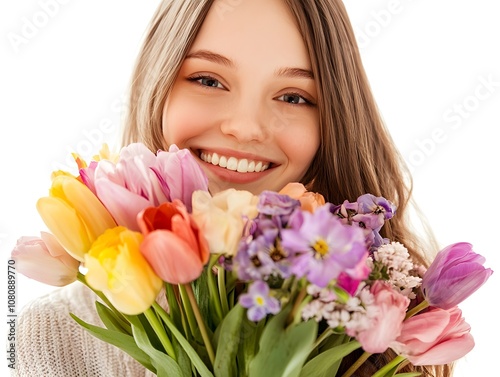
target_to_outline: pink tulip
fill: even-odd
[[[433,308],[426,312],[413,316],[404,322],[401,334],[391,346],[396,352],[406,357],[413,365],[441,365],[453,362],[464,356],[474,348],[474,341],[470,331],[470,326],[464,321],[461,311],[457,306],[449,310],[445,310],[437,308]]]
[[[41,237],[20,237],[10,256],[15,260],[17,271],[26,276],[42,283],[54,286],[64,286],[74,282],[77,278],[78,270],[80,262],[69,255],[52,234],[41,231]]]
[[[193,157],[188,149],[184,149],[180,150],[176,145],[171,145],[168,151],[159,151],[157,154],[157,164],[152,169],[156,174],[163,190],[171,202],[176,199],[182,200],[189,212],[192,212],[192,199],[193,192],[199,190],[208,191],[208,179],[204,172]]]
[[[116,164],[107,160],[99,161],[94,177],[94,183],[97,195],[104,205],[112,215],[118,224],[135,231],[139,230],[136,220],[138,213],[147,207],[157,205],[168,200],[160,185],[155,173],[151,169],[156,163],[156,156],[145,145],[138,143],[129,145],[121,150],[119,159]]]
[[[208,244],[182,202],[175,200],[171,203],[164,203],[158,207],[150,207],[141,212],[138,216],[139,226],[145,237],[140,247],[141,252],[159,277],[165,281],[174,284],[185,284],[191,282],[201,275],[204,265],[208,262],[209,256]]]
[[[426,299],[430,306],[434,306],[443,309],[449,309],[459,304],[473,293],[486,282],[493,272],[490,268],[486,269],[483,265],[485,261],[484,257],[473,252],[471,244],[462,242],[450,245],[438,253],[435,259],[426,272],[423,277],[422,284],[422,290]]]
[[[139,143],[133,143],[122,149],[120,156],[116,164],[108,160],[99,161],[94,174],[94,183],[97,195],[115,219],[118,225],[122,225],[132,230],[140,230],[136,220],[139,212],[148,207],[156,207],[162,203],[179,198],[191,209],[191,198],[193,191],[199,189],[208,190],[208,180],[188,150],[179,150],[175,145],[171,146],[169,152],[159,151],[157,156],[144,145]]]
[[[357,340],[361,343],[362,347],[366,352],[373,353],[381,353],[387,350],[390,345],[400,334],[403,323],[410,300],[396,291],[391,287],[378,279],[372,286],[370,292],[375,296],[375,302],[378,312],[374,322],[368,329],[361,332],[356,336]]]

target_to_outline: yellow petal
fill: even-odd
[[[65,176],[55,177],[61,181],[62,190],[68,204],[72,206],[80,217],[87,229],[89,239],[93,242],[98,237],[106,230],[115,227],[116,223],[108,211],[104,206],[88,187],[76,179]]]
[[[140,252],[139,246],[143,238],[142,233],[130,231],[124,227],[116,227],[105,231],[93,244],[90,250],[85,256],[85,265],[88,269],[85,278],[88,284],[93,288],[102,292],[119,311],[132,315],[142,313],[152,305],[162,286],[162,281],[154,272]]]
[[[88,237],[86,227],[82,222],[76,211],[63,200],[53,197],[43,197],[38,200],[36,207],[42,219],[53,235],[57,238],[59,242],[68,252],[72,256],[79,261],[83,261],[83,256],[91,246],[91,242]]]

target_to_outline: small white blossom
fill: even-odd
[[[416,298],[413,289],[419,287],[421,283],[421,277],[411,275],[411,272],[415,270],[415,267],[412,262],[407,248],[399,242],[390,242],[392,243],[381,245],[373,254],[373,259],[369,260],[373,269],[378,265],[384,265],[389,278],[387,282],[400,292],[402,294],[411,299]]]

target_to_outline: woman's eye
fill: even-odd
[[[281,96],[276,99],[286,102],[290,104],[307,104],[310,102],[306,100],[300,95],[296,94],[285,94]]]
[[[214,88],[216,88],[225,89],[223,85],[216,79],[212,77],[208,76],[199,76],[195,77],[189,78],[190,81],[194,81],[198,83],[203,86]]]

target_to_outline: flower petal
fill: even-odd
[[[189,244],[172,232],[165,230],[155,230],[148,234],[144,239],[140,247],[142,253],[153,268],[156,274],[165,281],[172,284],[185,284],[194,280],[200,276],[203,269],[203,265],[197,253],[191,249]]]

